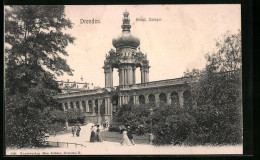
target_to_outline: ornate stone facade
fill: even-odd
[[[149,82],[149,68],[150,70],[149,62],[146,55],[139,50],[140,41],[139,38],[133,36],[130,32],[131,25],[130,24],[129,14],[127,11],[123,13],[122,35],[121,33],[117,39],[113,39],[113,46],[117,49],[115,50],[111,49],[105,59],[103,68],[105,75],[105,88],[100,88],[81,90],[77,92],[65,93],[61,94],[57,97],[62,104],[65,111],[71,108],[81,110],[86,114],[86,122],[92,122],[97,123],[106,120],[111,121],[113,117],[113,113],[115,106],[119,106],[130,103],[135,104],[153,103],[157,106],[160,101],[180,107],[184,107],[191,106],[192,100],[187,78],[180,78],[157,81]],[[113,69],[118,67],[119,86],[113,87]],[[140,67],[141,77],[141,83],[136,84],[136,69]]]

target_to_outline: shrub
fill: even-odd
[[[150,110],[153,106],[152,104],[138,105],[133,105],[130,104],[126,105],[121,106],[123,107],[118,107],[113,119],[114,122],[116,122],[115,124],[119,126],[122,125],[126,126],[130,125],[134,132],[135,133],[143,134],[150,131],[150,122],[151,118],[150,114]]]
[[[153,132],[155,136],[154,144],[158,145],[165,144],[175,145],[178,144],[182,144],[187,138],[191,133],[193,129],[196,124],[194,123],[195,121],[194,117],[188,113],[186,109],[175,108],[174,109],[172,105],[167,105],[165,104],[154,110],[153,119]],[[163,119],[162,117],[163,114]]]

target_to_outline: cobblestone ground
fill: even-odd
[[[122,146],[117,142],[109,142],[107,141],[91,143],[89,142],[90,132],[90,128],[87,126],[82,126],[81,129],[80,137],[73,137],[71,133],[68,133],[60,135],[52,136],[48,138],[48,141],[76,143],[84,145],[85,146],[68,145],[65,144],[60,147],[46,148],[41,148],[27,149],[29,148],[21,149],[15,149],[7,148],[6,153],[8,155],[163,155],[173,155],[194,154],[243,154],[243,149],[242,145],[232,146],[219,146],[221,147],[213,146],[198,146],[194,147],[178,146],[156,146],[144,144],[137,144],[133,146]]]

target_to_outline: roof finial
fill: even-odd
[[[123,13],[123,17],[124,16],[122,20],[123,22],[122,26],[120,27],[123,29],[122,32],[130,32],[131,25],[130,24],[130,18],[127,16],[129,16],[129,12],[127,10]]]

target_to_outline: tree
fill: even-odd
[[[231,34],[228,32],[221,39],[216,42],[217,51],[206,55],[207,63],[205,69],[199,70],[195,69],[190,72],[183,73],[185,76],[191,78],[191,89],[193,98],[197,103],[198,109],[195,115],[199,127],[199,129],[193,133],[197,134],[194,138],[200,137],[200,140],[206,143],[222,144],[229,143],[227,144],[241,143],[242,139],[242,81],[241,83],[242,78],[241,73],[242,69],[241,58],[241,33],[240,31],[236,34]]]
[[[206,67],[211,70],[217,72],[221,72],[234,71],[241,70],[242,62],[241,42],[241,32],[239,29],[237,34],[231,34],[228,30],[222,38],[217,40],[216,43],[216,47],[217,51],[210,54],[209,53],[206,55],[207,63]]]
[[[72,24],[69,20],[65,18],[64,10],[65,6],[36,6],[24,5],[22,6],[9,6],[5,7],[5,99],[6,139],[7,145],[13,145],[21,147],[26,146],[39,146],[42,141],[41,137],[47,129],[46,124],[48,121],[46,114],[53,109],[57,109],[61,110],[61,106],[53,97],[60,92],[58,85],[55,81],[55,76],[63,75],[65,73],[72,75],[72,69],[67,65],[66,60],[61,57],[64,56],[69,56],[65,49],[68,44],[73,42],[75,38],[67,34],[63,33],[64,29],[72,28]]]

